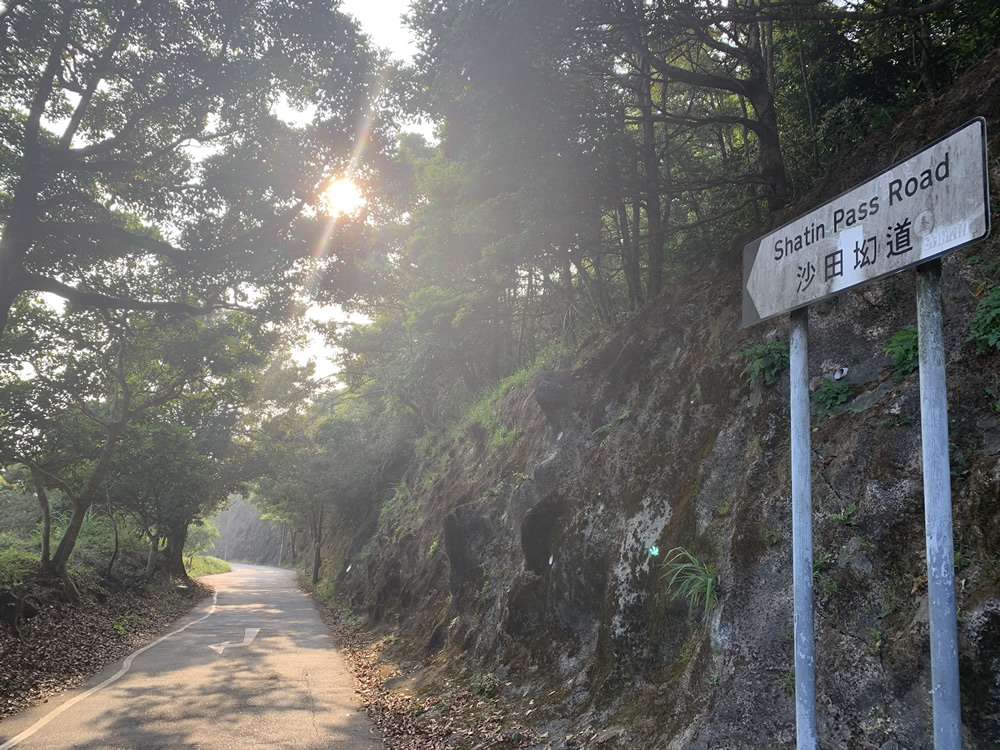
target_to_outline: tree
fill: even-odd
[[[188,566],[192,565],[194,557],[201,554],[212,547],[220,535],[218,528],[208,520],[201,520],[190,526],[184,548],[184,552],[188,557]]]
[[[330,176],[347,169],[354,152],[366,158],[384,142],[382,120],[376,121],[362,149],[364,115],[372,108],[376,59],[352,21],[331,3],[278,0],[238,0],[192,5],[166,0],[132,0],[27,2],[10,0],[0,5],[0,333],[5,329],[11,308],[23,292],[50,292],[78,305],[110,310],[139,310],[194,314],[247,304],[250,291],[260,289],[254,304],[262,308],[286,306],[290,288],[302,279],[301,261],[322,242],[323,223],[304,214]],[[96,264],[113,260],[146,266],[176,280],[155,289],[95,288]],[[311,124],[296,128],[274,114],[285,103],[312,111]]]
[[[0,440],[5,456],[31,467],[44,513],[45,489],[58,488],[70,499],[73,511],[67,528],[49,560],[42,559],[44,571],[65,581],[70,592],[74,591],[65,569],[86,514],[107,477],[120,442],[130,425],[183,397],[196,404],[216,394],[229,395],[224,411],[235,408],[233,401],[248,373],[261,368],[273,339],[253,316],[235,312],[216,313],[206,320],[152,313],[117,314],[71,309],[60,315],[37,300],[19,304],[6,335],[7,346],[0,371],[0,403],[3,407]]]
[[[319,407],[309,413],[293,410],[276,416],[264,425],[260,445],[269,457],[268,468],[258,482],[252,500],[269,517],[307,530],[312,543],[312,583],[318,583],[322,560],[322,547],[328,526],[335,519],[352,520],[363,511],[356,505],[368,501],[367,482],[373,458],[366,452],[361,430],[351,420],[334,415],[323,416]]]

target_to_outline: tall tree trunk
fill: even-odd
[[[560,275],[561,286],[564,294],[566,305],[563,318],[563,340],[569,346],[575,345],[574,307],[571,260],[569,250],[563,253]]]
[[[648,49],[643,43],[638,50],[639,64],[639,105],[642,139],[641,150],[644,173],[643,178],[643,188],[646,210],[648,231],[647,244],[648,267],[647,290],[649,298],[657,297],[662,287],[662,277],[664,254],[664,240],[661,221],[660,188],[660,170],[657,156],[656,129],[653,117],[652,80]]]
[[[777,114],[772,93],[764,86],[760,87],[748,87],[748,98],[755,111],[760,126],[756,131],[758,138],[758,157],[759,171],[764,187],[769,213],[773,213],[788,205],[788,184],[780,144]]]
[[[126,425],[127,416],[107,426],[107,433],[102,451],[97,462],[80,494],[72,497],[73,509],[69,523],[47,567],[43,569],[47,573],[60,578],[69,583],[70,595],[75,595],[75,589],[69,581],[67,570],[67,563],[77,540],[87,512],[94,500],[98,489],[109,469],[116,445]],[[127,414],[127,403],[125,410]]]
[[[762,40],[761,29],[758,24],[750,24],[746,50],[748,61],[749,78],[745,83],[746,95],[756,114],[758,126],[755,130],[758,140],[758,168],[764,187],[769,213],[773,213],[787,205],[788,199],[787,179],[780,144],[778,120],[772,84],[773,70],[769,64],[767,56],[769,52],[766,39]]]
[[[630,310],[635,310],[643,304],[640,268],[638,251],[633,242],[629,227],[629,219],[626,205],[623,200],[617,207],[617,220],[621,241],[621,252],[624,272],[627,288],[628,306]]]
[[[320,504],[315,520],[313,531],[313,550],[312,573],[311,581],[314,586],[318,584],[319,580],[319,573],[321,562],[321,553],[323,522],[323,508]]]
[[[154,532],[149,532],[150,549],[147,558],[146,567],[142,575],[142,579],[147,581],[150,580],[155,572],[160,539],[159,534]]]
[[[30,470],[41,512],[42,522],[41,555],[40,559],[42,570],[47,570],[50,565],[51,512],[46,490],[44,486],[42,470],[38,467],[31,465]]]

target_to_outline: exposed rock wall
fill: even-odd
[[[741,331],[738,252],[704,263],[689,278],[674,285],[607,341],[591,343],[576,368],[543,373],[497,405],[503,422],[520,430],[512,444],[493,448],[481,429],[448,441],[410,470],[408,490],[384,512],[376,536],[336,583],[375,623],[398,632],[401,656],[494,673],[510,692],[512,711],[528,712],[557,739],[583,726],[609,727],[613,746],[679,748],[794,748],[791,540],[787,377],[751,393],[741,374],[749,346],[789,335],[784,317]],[[814,418],[812,438],[819,737],[823,748],[931,748],[932,742],[927,604],[924,552],[918,374],[897,380],[883,347],[900,327],[916,322],[912,270],[814,307],[810,313],[810,371],[815,385],[845,367],[853,383],[851,398],[826,419]],[[978,290],[973,259],[1000,260],[994,239],[946,260],[944,295],[950,412],[965,747],[1000,747],[1000,423],[998,413],[1000,354],[979,354],[966,337]],[[1000,132],[1000,63],[995,55],[955,91],[927,105],[843,164],[795,213],[806,210],[980,113],[988,117],[990,134]],[[706,620],[668,592],[660,563],[673,547],[682,547],[719,570],[722,595]]]
[[[239,496],[235,495],[230,498],[229,507],[211,519],[220,532],[220,536],[212,548],[205,553],[226,560],[265,565],[278,565],[282,555],[288,563],[291,553],[291,543],[290,536],[286,531],[282,540],[283,531],[279,524],[261,519],[260,511]]]

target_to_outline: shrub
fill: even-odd
[[[982,353],[990,349],[1000,349],[1000,287],[995,287],[980,300],[969,326],[970,332],[966,340],[976,343],[978,352]]]
[[[762,380],[765,385],[773,385],[776,381],[779,374],[789,367],[789,346],[787,341],[777,340],[772,342],[751,347],[743,351],[742,355],[748,363],[743,372],[751,388],[755,388]]]
[[[883,346],[883,352],[893,358],[894,364],[894,377],[897,382],[902,380],[917,370],[919,362],[918,339],[918,331],[916,325],[907,325],[896,332],[890,339],[889,343]]]
[[[14,539],[4,535],[0,535],[0,590],[14,590],[21,586],[38,568],[38,561],[36,556],[29,553],[16,544]],[[9,540],[11,544],[7,544]]]
[[[230,572],[232,569],[231,565],[227,562],[217,558],[209,556],[200,556],[196,555],[189,559],[186,567],[190,577],[195,578],[206,575],[210,575]]]
[[[836,406],[846,402],[850,396],[852,387],[850,379],[846,377],[838,381],[824,377],[820,387],[813,396],[814,404],[814,412],[819,419],[824,418],[833,412]]]

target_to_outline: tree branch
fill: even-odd
[[[189,258],[189,254],[171,244],[152,237],[138,235],[111,223],[62,222],[50,221],[36,224],[39,237],[63,238],[70,237],[93,242],[110,242],[122,244],[179,262],[184,262]]]
[[[237,310],[254,313],[254,309],[216,300],[199,306],[174,301],[144,300],[116,297],[95,292],[84,291],[47,277],[29,273],[24,276],[24,291],[49,292],[81,306],[111,309],[143,311],[156,311],[199,316],[221,309]]]
[[[98,87],[103,79],[113,57],[117,52],[121,44],[126,31],[130,28],[133,16],[137,8],[133,1],[132,8],[127,11],[124,18],[115,25],[115,30],[105,50],[98,60],[91,77],[59,141],[59,149],[64,150],[68,149],[78,129]]]

